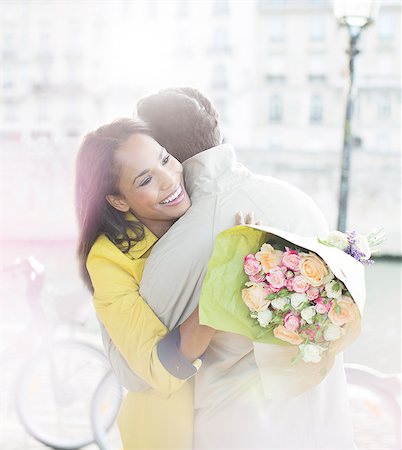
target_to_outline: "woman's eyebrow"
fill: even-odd
[[[132,184],[134,184],[137,178],[138,178],[144,175],[148,172],[149,172],[150,169],[145,169],[145,170],[140,173],[140,174],[135,177]]]
[[[145,170],[140,173],[140,174],[135,177],[132,184],[136,181],[136,179],[144,175],[151,170],[149,169],[145,169]],[[165,151],[165,148],[162,147],[161,150],[159,157],[159,159],[162,159],[164,151]]]

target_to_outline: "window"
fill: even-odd
[[[317,42],[322,41],[325,39],[325,24],[324,17],[322,16],[312,16],[310,19],[310,40],[313,41]]]
[[[228,34],[226,30],[222,28],[219,28],[214,31],[213,38],[212,49],[211,47],[212,52],[218,52],[225,53],[230,52],[231,48],[230,47]]]
[[[15,102],[11,101],[4,101],[3,105],[3,117],[4,121],[9,123],[16,122],[17,118],[17,106]]]
[[[2,85],[3,89],[11,89],[14,87],[15,83],[15,69],[14,71],[15,66],[10,62],[3,62],[3,68],[2,72],[3,74]]]
[[[188,17],[190,14],[190,7],[191,5],[189,0],[178,0],[177,7],[177,13],[178,17]]]
[[[270,107],[269,118],[270,122],[272,122],[277,123],[282,122],[283,116],[283,104],[282,97],[276,94],[275,94],[271,96],[270,103]]]
[[[227,89],[228,87],[227,70],[225,66],[221,65],[214,67],[212,75],[211,88],[218,89]]]
[[[282,82],[286,81],[285,65],[285,61],[283,57],[278,56],[274,56],[270,58],[269,63],[269,67],[267,77],[266,77],[269,82],[275,82],[277,81]]]
[[[311,99],[310,108],[310,123],[315,124],[320,123],[322,122],[323,114],[323,110],[322,97],[319,95],[313,95]]]
[[[324,64],[323,55],[317,55],[312,57],[309,61],[308,74],[308,80],[311,82],[322,82],[326,81],[325,67]]]
[[[380,93],[378,98],[378,102],[377,113],[379,119],[386,119],[390,117],[391,113],[391,102],[390,97],[388,93]]]
[[[284,17],[280,16],[277,16],[270,19],[268,27],[269,27],[270,39],[271,42],[276,43],[284,42],[285,40],[285,21]]]
[[[227,0],[216,0],[214,1],[213,10],[213,14],[228,14],[229,12],[229,1]]]
[[[385,13],[379,15],[378,22],[377,21],[378,38],[382,41],[387,41],[391,40],[394,36],[394,17],[390,14]]]

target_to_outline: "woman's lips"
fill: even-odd
[[[181,191],[179,195],[173,200],[171,202],[163,203],[163,202],[167,201],[165,200],[162,202],[160,202],[161,205],[166,206],[174,206],[178,204],[183,200],[185,196],[185,192],[181,185],[179,185],[179,186],[176,190],[173,195],[180,189]],[[169,195],[168,199],[170,197]]]

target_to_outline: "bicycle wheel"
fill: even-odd
[[[94,441],[90,417],[90,409],[93,395],[108,366],[106,359],[103,353],[95,347],[83,342],[70,341],[72,342],[57,342],[50,348],[31,359],[24,367],[20,376],[17,381],[16,394],[16,409],[22,424],[28,433],[38,441],[52,448],[70,450],[80,448]]]
[[[108,433],[115,421],[119,410],[122,398],[122,388],[120,384],[117,380],[112,371],[108,371],[104,376],[97,388],[93,397],[91,407],[91,422],[95,440],[100,450],[108,450],[114,448],[121,448],[121,442],[117,430],[112,430],[114,431],[110,437]]]

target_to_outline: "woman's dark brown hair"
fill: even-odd
[[[81,275],[86,285],[92,292],[93,288],[86,266],[86,261],[91,248],[98,236],[103,233],[123,251],[127,253],[133,244],[144,238],[144,227],[140,222],[128,221],[123,213],[112,207],[106,200],[106,195],[119,195],[118,189],[119,167],[115,159],[116,152],[127,140],[131,136],[138,133],[150,135],[150,131],[143,121],[126,118],[121,118],[101,127],[85,136],[79,149],[76,161],[76,210],[79,228],[79,234],[77,252]]]

